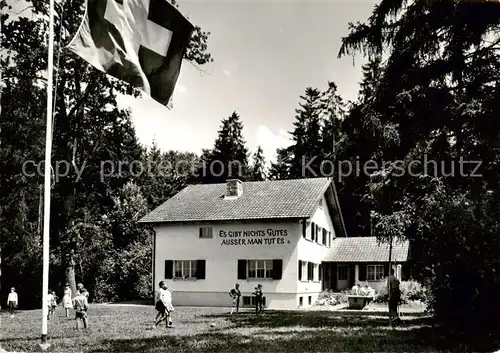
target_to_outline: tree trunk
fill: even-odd
[[[67,255],[66,269],[65,273],[66,277],[66,283],[68,283],[70,287],[72,294],[72,298],[74,298],[77,294],[75,270],[74,253],[72,250],[71,253]]]

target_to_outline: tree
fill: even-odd
[[[290,174],[291,154],[288,148],[279,148],[276,152],[276,156],[277,162],[271,162],[271,166],[269,172],[269,179],[274,180],[280,180],[291,179]]]
[[[88,251],[80,247],[83,243],[77,239],[75,225],[82,223],[92,228],[99,227],[100,217],[114,207],[113,194],[137,174],[133,162],[141,159],[142,149],[136,138],[129,112],[117,108],[116,97],[118,93],[137,96],[141,93],[122,82],[109,77],[88,65],[80,58],[62,48],[76,32],[81,22],[83,13],[82,0],[77,0],[56,5],[55,47],[56,83],[53,150],[52,160],[67,171],[63,177],[56,178],[52,196],[51,219],[51,276],[61,282],[59,274],[63,273],[72,274],[72,263]],[[42,180],[40,176],[28,178],[25,174],[20,180],[14,180],[14,175],[21,175],[23,162],[30,159],[42,160],[44,140],[45,76],[47,49],[39,35],[47,29],[47,13],[46,2],[39,0],[28,0],[29,12],[27,17],[10,18],[7,12],[8,2],[0,1],[3,55],[1,59],[2,75],[5,85],[3,96],[2,132],[15,127],[10,122],[18,121],[16,136],[25,144],[16,156],[7,151],[17,150],[15,138],[2,140],[2,150],[10,154],[6,160],[6,168],[1,171],[10,176],[0,186],[2,194],[2,217],[8,217],[7,211],[15,211],[8,200],[15,200],[22,191],[37,201],[28,203],[17,226],[12,222],[3,222],[2,236],[9,234],[17,227],[26,241],[34,233],[27,228],[38,221],[38,187]],[[206,45],[209,34],[196,27],[184,58],[196,65],[204,65],[212,60]],[[25,267],[34,268],[37,260],[34,256],[27,256]],[[75,272],[81,279],[84,275],[77,263]],[[75,278],[66,278],[68,282],[75,283]],[[35,279],[42,276],[31,276]]]
[[[141,187],[142,194],[146,198],[150,211],[159,206],[186,186],[196,182],[196,167],[199,162],[199,157],[191,153],[183,153],[175,151],[169,151],[162,153],[155,143],[148,151],[144,153],[142,160],[145,170],[137,180],[138,185]]]
[[[400,161],[399,166],[394,162],[387,164],[374,173],[367,185],[369,189],[367,195],[377,212],[376,233],[381,238],[397,237],[410,239],[414,261],[413,275],[426,280],[432,296],[428,306],[443,322],[462,331],[497,332],[500,326],[497,315],[498,305],[488,306],[482,305],[500,292],[500,282],[497,267],[500,255],[498,220],[492,220],[488,214],[498,214],[498,183],[499,169],[495,157],[499,152],[500,128],[490,122],[499,112],[498,106],[500,75],[499,38],[498,23],[500,19],[499,5],[491,2],[431,1],[416,1],[408,5],[399,1],[381,1],[365,24],[350,24],[351,33],[343,40],[339,56],[364,50],[373,60],[387,52],[388,58],[378,73],[378,83],[365,95],[371,98],[356,109],[367,118],[366,123],[373,127],[372,144],[377,160]],[[479,160],[481,164],[476,172],[482,174],[481,178],[470,177],[471,170],[465,167],[465,173],[436,171],[432,174],[425,165],[413,168],[412,174],[399,172],[416,160],[422,160],[422,155],[438,165],[450,166],[460,160]],[[446,245],[446,253],[439,249]]]
[[[304,95],[299,98],[304,101],[299,103],[300,108],[296,110],[296,114],[294,125],[294,129],[291,133],[294,143],[289,148],[292,158],[291,157],[290,173],[293,178],[301,178],[317,176],[320,171],[321,155],[321,121],[317,107],[320,96],[320,90],[309,87],[307,87]],[[313,171],[312,176],[305,166],[308,164]]]
[[[251,168],[250,179],[254,181],[262,181],[266,179],[266,167],[265,165],[266,163],[261,146],[258,146],[256,153],[254,153],[253,158],[253,162]]]
[[[231,178],[238,178],[244,180],[247,178],[249,165],[248,160],[248,150],[245,145],[246,144],[242,134],[243,125],[238,114],[234,111],[233,114],[227,118],[222,120],[222,125],[218,132],[218,136],[214,144],[214,148],[210,151],[205,151],[204,158],[209,161],[204,163],[201,168],[200,178],[203,183],[222,183]]]

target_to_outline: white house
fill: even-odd
[[[172,291],[174,305],[199,306],[227,306],[231,304],[228,292],[236,283],[240,284],[243,306],[254,305],[252,293],[258,284],[263,285],[264,305],[268,308],[295,308],[313,305],[321,290],[342,287],[336,279],[338,270],[343,263],[348,269],[339,274],[346,277],[345,286],[349,285],[359,277],[358,258],[339,257],[339,250],[345,252],[346,247],[337,245],[339,238],[346,239],[346,233],[334,184],[330,178],[301,179],[254,182],[243,182],[233,179],[224,184],[190,185],[139,221],[152,224],[155,231],[153,250],[153,278],[155,289],[162,279]],[[363,258],[360,266],[374,273],[373,279],[380,280],[379,267],[370,267],[372,262],[376,266],[379,259]]]

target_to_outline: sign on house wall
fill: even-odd
[[[288,235],[288,231],[285,229],[258,229],[254,230],[237,230],[231,231],[219,230],[219,236],[222,240],[221,245],[265,245],[274,246],[278,245],[289,244],[290,240],[287,239]]]

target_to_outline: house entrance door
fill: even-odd
[[[339,290],[343,290],[348,288],[348,284],[349,274],[350,269],[348,265],[337,265],[337,289]]]

